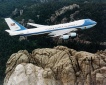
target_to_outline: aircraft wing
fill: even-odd
[[[71,33],[72,31],[76,31],[78,29],[75,28],[71,28],[73,29],[61,30],[52,32],[47,35],[50,35],[52,37],[62,36],[62,35]]]
[[[47,26],[48,25],[43,25],[32,23],[27,23],[27,24],[38,28],[41,27]]]

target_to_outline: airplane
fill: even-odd
[[[76,31],[78,31],[78,29],[82,29],[82,30],[91,28],[92,27],[96,25],[97,23],[97,22],[90,19],[83,19],[67,23],[54,25],[49,25],[51,26],[47,25],[43,25],[32,23],[27,23],[28,25],[35,26],[35,28],[32,28],[28,29],[17,22],[10,18],[5,18],[5,20],[8,25],[10,29],[11,30],[4,30],[9,33],[10,36],[17,36],[15,35],[24,36],[28,36],[35,35],[46,34],[46,33],[51,37],[59,37],[61,39],[69,39],[71,37],[76,37],[77,35]]]

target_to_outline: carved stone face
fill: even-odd
[[[17,76],[23,73],[25,73],[25,70],[23,65],[20,64],[16,66],[18,67],[15,68],[15,73]]]
[[[26,67],[26,74],[30,75],[31,74],[32,74],[34,70],[34,66],[32,64],[28,64]]]

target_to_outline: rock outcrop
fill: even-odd
[[[28,51],[24,50],[18,51],[18,52],[11,55],[9,60],[7,61],[6,68],[6,76],[4,80],[4,85],[106,85],[106,51],[99,51],[96,53],[95,54],[83,51],[77,51],[73,49],[70,49],[66,47],[62,46],[58,46],[51,49],[52,48],[36,49],[31,52],[33,53],[28,53]]]
[[[24,10],[22,9],[14,8],[16,9],[12,12],[12,16],[19,16],[23,15]]]
[[[65,6],[62,8],[55,11],[55,13],[54,14],[52,14],[52,16],[50,17],[50,19],[48,19],[51,23],[55,23],[56,24],[56,23],[65,23],[69,21],[74,21],[75,19],[74,19],[76,15],[79,14],[79,8],[81,7],[78,5],[77,4],[72,4],[73,5]],[[62,19],[60,17],[63,17]],[[63,17],[63,15],[65,16]],[[68,14],[68,15],[67,15]],[[67,16],[68,16],[68,17]],[[70,17],[70,18],[69,18]],[[60,19],[61,19],[61,20]],[[58,22],[57,22],[58,21]]]

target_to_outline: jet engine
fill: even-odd
[[[64,35],[59,38],[61,38],[65,40],[65,39],[69,39],[71,36],[72,38],[77,36],[78,35],[74,32],[71,33],[67,35]]]
[[[69,39],[69,35],[64,35],[59,38],[65,39]]]
[[[74,32],[73,32],[68,35],[71,37],[76,37],[78,35]]]

